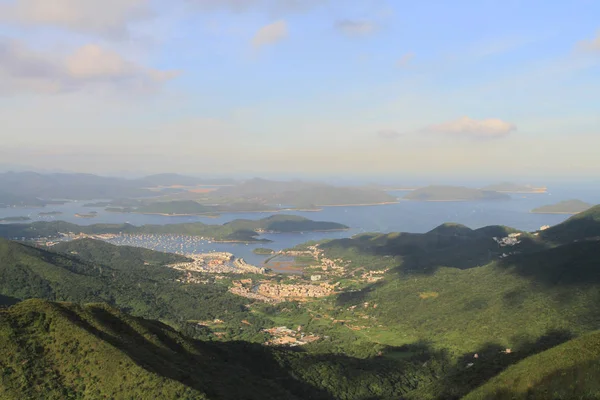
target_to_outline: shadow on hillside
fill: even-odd
[[[84,320],[75,312],[63,307],[62,310],[67,318],[100,339],[107,342],[127,355],[139,366],[156,375],[177,381],[189,387],[204,393],[210,398],[233,398],[253,400],[272,399],[332,399],[331,395],[295,378],[278,363],[272,352],[260,345],[242,342],[233,342],[220,344],[199,342],[181,338],[178,333],[171,328],[158,322],[136,319],[135,322],[142,325],[161,345],[154,344],[123,320],[100,307],[89,309],[99,325],[107,329],[101,330]]]
[[[505,388],[499,388],[493,394],[487,393],[486,399],[493,400],[543,399],[552,397],[556,398],[591,399],[596,399],[600,397],[600,385],[598,382],[598,376],[600,376],[600,361],[597,360],[580,363],[569,368],[560,369],[544,377],[539,381],[528,385],[527,390],[518,392]]]
[[[458,399],[480,386],[512,365],[530,356],[544,351],[561,344],[573,338],[572,334],[565,330],[551,330],[533,342],[516,338],[517,346],[507,353],[505,348],[497,344],[487,344],[474,353],[464,354],[436,385],[437,390],[435,394],[435,399],[442,400]]]
[[[500,233],[501,227],[488,227],[484,234],[466,235],[461,236],[437,234],[433,233],[419,234],[402,233],[396,236],[385,235],[373,236],[367,235],[350,239],[340,239],[322,245],[322,249],[337,248],[343,251],[351,250],[360,254],[379,257],[392,257],[401,258],[394,270],[398,271],[429,275],[434,274],[440,266],[462,269],[467,269],[485,265],[498,260],[505,254],[516,251],[528,253],[536,252],[547,249],[549,245],[545,242],[526,237],[522,238],[516,247],[501,247],[493,238],[492,233]]]
[[[509,269],[517,274],[548,286],[567,285],[592,285],[600,283],[600,246],[600,241],[582,241],[561,246],[541,252],[512,256],[498,263],[498,267]]]
[[[8,307],[16,304],[20,302],[22,300],[14,297],[2,295],[0,293],[0,307]]]

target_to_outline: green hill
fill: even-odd
[[[431,369],[422,365],[423,360],[396,360],[381,358],[361,360],[341,355],[319,355],[240,342],[225,343],[194,341],[158,322],[135,318],[102,304],[80,305],[29,300],[7,309],[0,309],[0,398],[5,399],[42,398],[47,399],[86,398],[139,399],[150,397],[164,399],[278,399],[340,399],[355,400],[378,399],[397,399],[416,387],[433,379]]]
[[[572,340],[543,352],[529,357],[507,369],[479,388],[465,396],[463,400],[494,400],[543,399],[595,399],[600,398],[600,332],[594,332]]]
[[[579,200],[567,200],[555,204],[543,206],[536,208],[531,211],[533,213],[539,213],[562,214],[576,214],[590,209],[592,205]]]
[[[453,186],[427,186],[429,187],[420,188],[411,192],[404,196],[404,199],[418,201],[471,201],[494,200],[509,200],[510,196],[509,195],[493,191],[474,189],[465,187]]]
[[[226,241],[259,242],[268,242],[269,240],[257,238],[259,231],[267,231],[275,233],[309,231],[324,231],[348,229],[345,225],[331,222],[315,221],[302,217],[291,215],[277,215],[257,220],[246,220],[238,219],[222,225],[211,225],[200,222],[176,224],[135,226],[130,224],[97,224],[82,226],[62,221],[44,221],[27,224],[0,224],[0,236],[9,239],[22,239],[53,238],[60,237],[61,233],[106,234],[173,234],[206,237]]]
[[[546,240],[559,243],[568,243],[573,241],[596,237],[600,237],[600,204],[573,216],[562,223],[541,232],[539,236]]]
[[[214,284],[198,285],[186,285],[177,281],[181,276],[180,272],[164,266],[165,263],[182,260],[181,256],[128,247],[121,247],[98,241],[84,240],[57,245],[56,249],[65,253],[40,249],[0,239],[0,295],[15,299],[41,298],[53,301],[70,301],[79,303],[104,302],[121,308],[138,316],[164,320],[179,326],[189,320],[203,320],[219,318],[237,325],[243,319],[260,321],[245,309],[248,299],[229,294],[226,286]],[[248,339],[257,334],[257,329],[248,329],[243,332]]]

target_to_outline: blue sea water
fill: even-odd
[[[539,206],[575,198],[594,204],[600,204],[600,187],[593,185],[564,186],[549,187],[548,193],[540,194],[513,194],[511,200],[483,202],[423,202],[403,201],[393,204],[370,206],[346,207],[324,207],[322,211],[316,212],[291,211],[285,213],[303,216],[315,220],[338,222],[350,227],[349,231],[333,232],[311,232],[287,234],[266,234],[261,236],[274,242],[266,244],[218,243],[202,241],[175,242],[163,245],[139,242],[131,242],[134,238],[128,238],[127,243],[160,250],[193,253],[213,251],[227,251],[244,258],[248,262],[257,264],[263,261],[266,257],[253,254],[252,250],[257,247],[267,247],[277,250],[288,248],[307,241],[347,237],[364,232],[394,232],[398,231],[420,233],[426,232],[445,222],[461,223],[473,229],[489,225],[507,225],[521,230],[534,231],[545,225],[555,225],[565,220],[569,215],[533,214],[529,210]],[[0,218],[12,216],[28,216],[33,220],[62,220],[83,225],[98,223],[129,223],[134,225],[153,224],[171,224],[198,221],[209,224],[222,224],[237,219],[261,219],[273,213],[227,213],[215,218],[191,216],[167,216],[109,213],[100,208],[87,208],[82,205],[88,202],[70,202],[63,205],[48,206],[44,208],[12,208],[0,209]],[[88,213],[94,210],[98,212],[97,217],[89,219],[77,218],[74,213]],[[54,217],[39,217],[38,212],[60,211],[64,214]],[[398,197],[402,197],[405,192],[389,192]]]

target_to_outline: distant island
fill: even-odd
[[[111,205],[113,203],[111,202],[106,202],[102,201],[98,202],[86,203],[82,206],[91,208],[96,207],[107,207]]]
[[[523,185],[507,182],[503,182],[501,183],[487,186],[481,189],[485,191],[493,191],[501,193],[546,193],[548,188],[544,187],[534,187],[530,185]]]
[[[16,216],[14,217],[0,217],[0,222],[16,222],[29,221],[32,219],[26,216]]]
[[[567,214],[574,215],[592,208],[593,205],[576,199],[571,200],[563,201],[555,204],[547,205],[536,208],[531,211],[532,213],[545,214]]]
[[[253,253],[259,255],[270,255],[274,254],[275,251],[271,249],[267,248],[257,248],[253,250]]]
[[[176,224],[135,226],[130,224],[95,224],[87,226],[78,225],[62,221],[41,221],[28,224],[7,224],[0,226],[0,237],[11,239],[16,238],[33,239],[46,238],[50,239],[62,237],[67,234],[88,236],[101,235],[138,234],[170,234],[196,236],[221,242],[266,243],[271,241],[257,237],[262,233],[287,233],[317,231],[327,232],[331,231],[348,230],[348,226],[334,222],[314,221],[303,217],[291,215],[276,215],[258,220],[238,219],[222,225],[211,225],[200,222]]]
[[[83,214],[81,213],[77,213],[76,212],[75,217],[80,218],[94,218],[96,217],[98,213],[94,211],[91,211],[93,212]]]
[[[402,199],[416,201],[478,201],[501,200],[509,200],[510,196],[506,194],[493,191],[484,190],[455,186],[429,186],[412,191],[403,197]]]
[[[42,212],[38,213],[38,216],[53,216],[62,215],[63,213],[64,212],[56,211],[52,211],[50,212]]]

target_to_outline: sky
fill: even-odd
[[[600,177],[600,3],[596,0],[457,0],[453,1],[329,0],[0,0],[0,164],[96,173],[121,171],[174,172],[202,175],[242,174],[423,176],[427,177]]]

